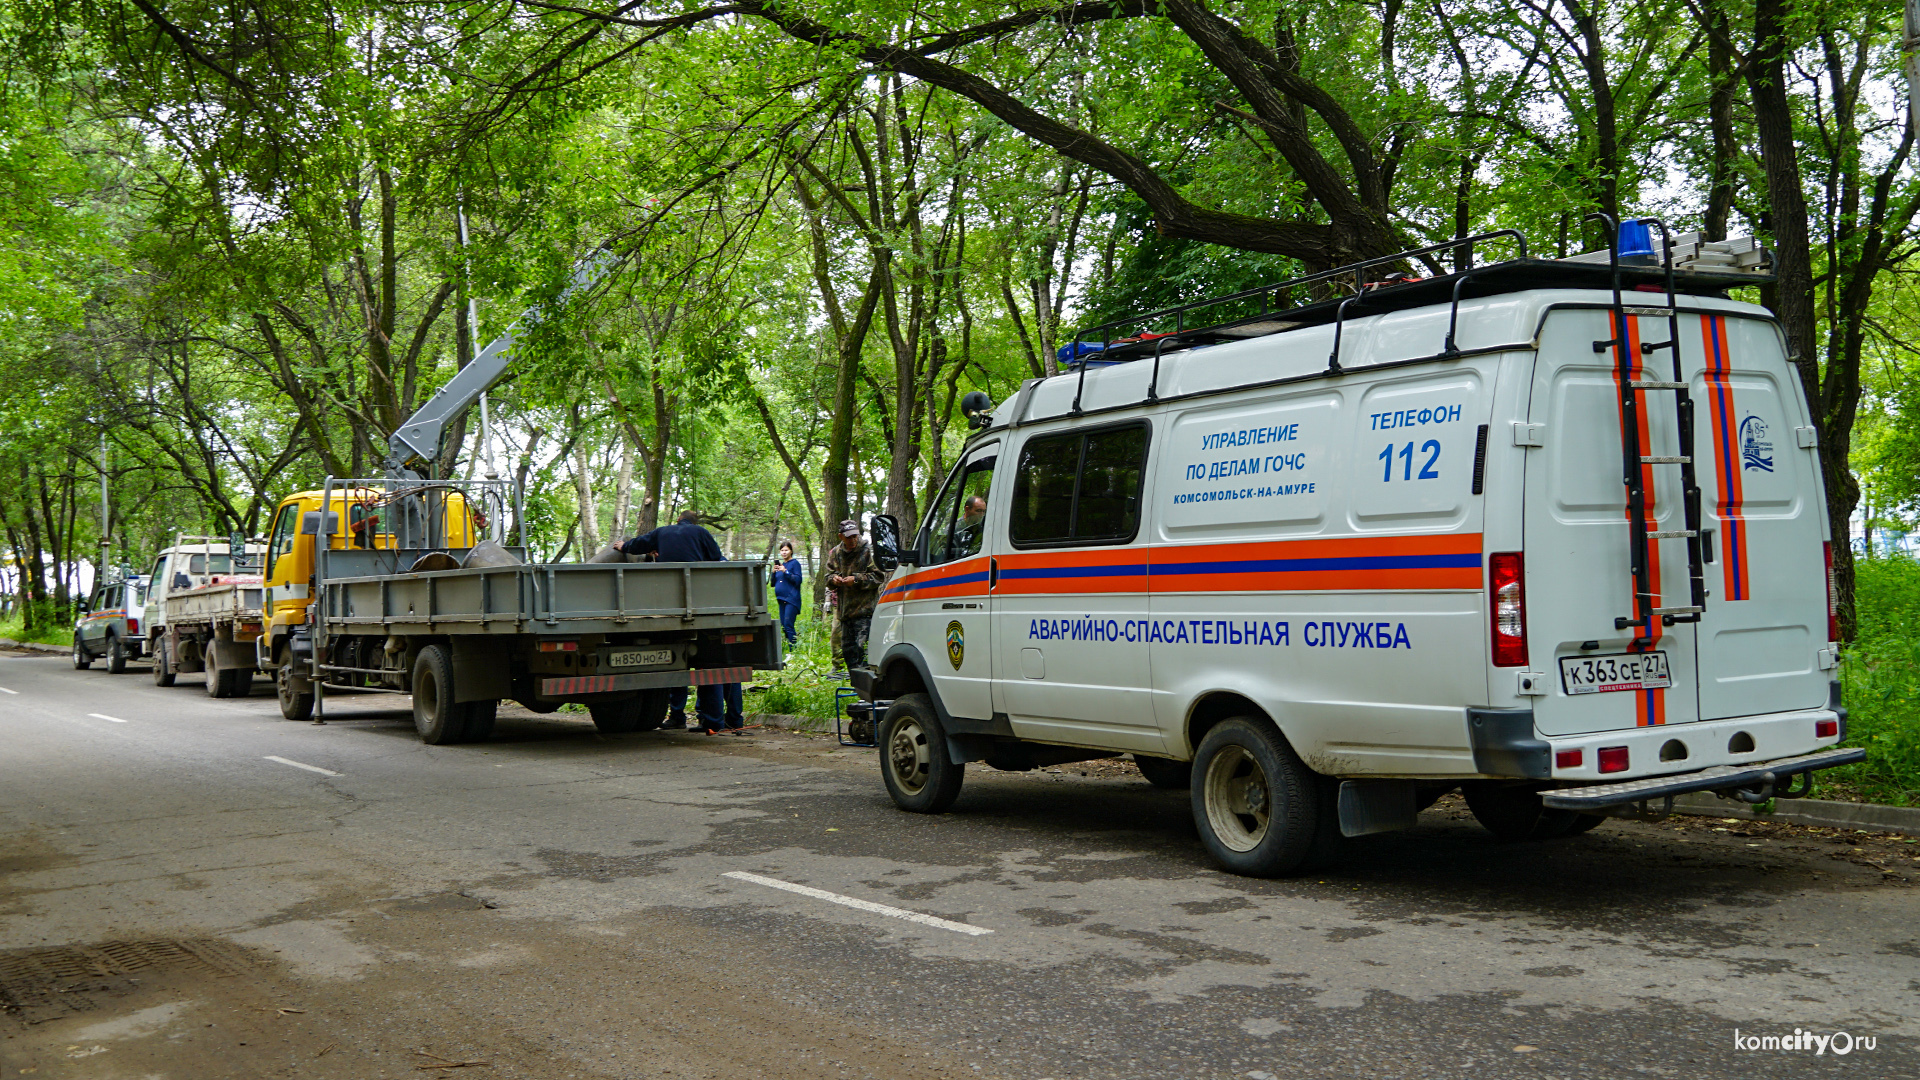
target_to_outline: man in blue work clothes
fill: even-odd
[[[690,509],[681,512],[676,523],[624,541],[619,549],[629,555],[653,555],[658,562],[725,561],[725,557],[712,534],[698,523],[699,513]],[[696,704],[701,730],[710,735],[725,733],[744,734],[743,694],[740,683],[699,686]],[[663,728],[683,729],[688,725],[685,711],[687,688],[677,688],[670,692],[670,715]]]

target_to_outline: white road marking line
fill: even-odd
[[[3,687],[0,687],[0,693],[4,693],[17,696],[19,692],[14,690]]]
[[[117,723],[128,723],[124,719],[97,713],[89,713],[88,717],[96,718]]]
[[[344,774],[335,771],[295,761],[283,757],[268,755],[263,759],[309,771],[330,776],[339,776]]]
[[[975,936],[994,933],[992,929],[947,920],[917,912],[860,899],[742,871],[725,872],[723,876],[815,898],[861,910]]]

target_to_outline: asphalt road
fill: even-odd
[[[1498,845],[1447,802],[1407,833],[1365,839],[1337,869],[1294,880],[1252,881],[1214,871],[1195,842],[1184,794],[1155,791],[1128,770],[1091,765],[1016,776],[975,767],[953,813],[925,818],[895,811],[870,755],[790,733],[728,739],[658,732],[602,739],[584,719],[504,711],[494,742],[481,746],[429,748],[415,739],[403,697],[332,697],[327,727],[281,721],[265,681],[245,700],[213,701],[196,685],[157,689],[143,673],[73,672],[62,658],[0,654],[0,1076],[102,1080],[139,1077],[1128,1077],[1669,1077],[1920,1076],[1920,843],[1700,818],[1665,825],[1613,822],[1572,841]],[[1845,1032],[1875,1048],[1742,1049],[1738,1037]]]

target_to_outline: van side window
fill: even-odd
[[[1088,432],[1073,432],[1030,439],[1023,449],[1015,481],[1009,536],[1015,546],[1128,542],[1137,533],[1149,432],[1143,423]]]

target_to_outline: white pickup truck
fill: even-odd
[[[252,669],[253,638],[258,636],[261,604],[260,565],[266,546],[262,538],[249,539],[237,553],[227,537],[181,535],[155,559],[147,599],[145,625],[155,684],[171,687],[179,673],[206,672],[208,693],[220,697],[231,696],[243,689]],[[236,632],[243,646],[208,649],[208,642],[234,642]],[[216,663],[206,664],[210,654]]]

